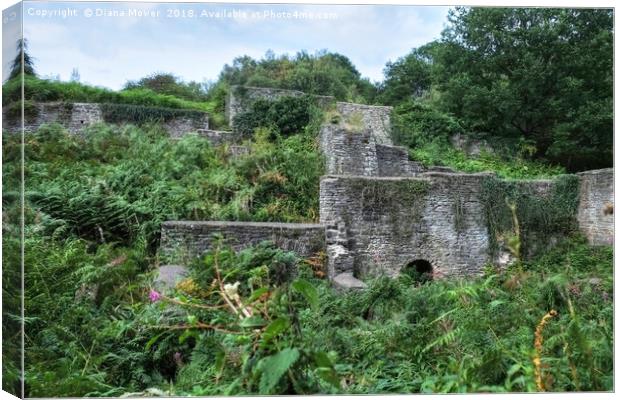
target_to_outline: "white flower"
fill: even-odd
[[[238,296],[238,288],[240,284],[239,280],[233,284],[225,284],[224,287],[224,291],[227,297],[232,298],[234,298]]]

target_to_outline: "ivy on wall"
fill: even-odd
[[[127,121],[131,121],[138,126],[146,123],[163,122],[167,122],[174,119],[181,118],[189,118],[195,120],[199,120],[203,119],[205,114],[199,111],[191,110],[174,109],[170,108],[145,106],[125,104],[104,103],[100,105],[104,121],[108,123],[122,123]]]
[[[513,232],[514,227],[513,217],[509,206],[516,205],[516,215],[518,220],[522,253],[528,255],[539,245],[538,241],[560,235],[568,235],[577,230],[577,222],[576,218],[579,201],[579,178],[574,175],[563,175],[554,180],[548,194],[542,195],[536,191],[536,187],[527,181],[508,181],[493,177],[486,178],[482,184],[481,198],[489,231],[491,256],[496,256],[499,249],[499,238],[508,232]]]

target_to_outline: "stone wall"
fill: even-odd
[[[337,112],[341,115],[341,119],[346,123],[348,121],[361,119],[364,129],[370,130],[377,144],[392,145],[391,133],[391,117],[392,107],[386,106],[374,106],[341,102],[336,103]]]
[[[378,143],[378,138],[373,130],[365,126],[361,126],[359,131],[350,129],[345,120],[341,120],[337,123],[325,124],[321,128],[319,141],[321,150],[325,157],[326,167],[326,173],[333,175],[387,176],[414,176],[426,170],[422,165],[409,159],[408,152],[404,147]]]
[[[326,171],[327,174],[344,174],[368,176],[376,176],[378,173],[378,161],[376,151],[376,144],[373,136],[370,130],[365,129],[359,132],[354,132],[346,129],[340,124],[326,124],[321,127],[319,143],[321,151],[324,154]]]
[[[328,271],[332,277],[353,268],[354,274],[359,278],[382,273],[395,277],[409,262],[420,259],[428,260],[436,273],[447,276],[478,274],[489,260],[489,239],[482,206],[479,196],[482,180],[488,174],[459,174],[429,173],[419,177],[384,177],[326,176],[320,182],[320,217],[327,230],[327,251],[329,258]]]
[[[426,171],[423,165],[417,162],[410,160],[407,149],[400,146],[381,145],[377,144],[376,147],[378,170],[378,176],[394,177],[401,176],[415,176]]]
[[[199,221],[167,221],[162,224],[160,255],[169,262],[185,264],[189,261],[210,249],[214,240],[213,235],[217,233],[222,234],[228,243],[237,251],[243,248],[257,244],[263,241],[271,241],[284,250],[295,252],[302,257],[309,257],[325,249],[325,231],[323,226],[319,224],[260,223],[246,222]]]
[[[72,106],[71,118],[67,128],[72,133],[80,133],[84,128],[96,123],[103,122],[102,111],[98,103],[73,103]]]
[[[192,132],[196,132],[201,129],[208,129],[209,125],[208,118],[208,114],[204,113],[203,118],[180,117],[172,119],[162,124],[171,137],[181,137],[188,133]]]
[[[230,145],[235,144],[241,142],[242,138],[240,134],[232,131],[222,131],[206,129],[198,129],[197,132],[200,136],[206,138],[214,146],[218,146],[226,144]]]
[[[590,243],[596,245],[613,245],[614,239],[614,207],[613,168],[582,172],[577,175],[580,177],[580,202],[577,216],[579,227]]]
[[[49,102],[47,103],[33,103],[34,111],[31,116],[26,115],[24,122],[24,132],[29,133],[36,131],[42,124],[57,122],[68,127],[72,123],[73,104],[60,102]],[[21,132],[21,117],[8,116],[8,107],[3,107],[3,131],[12,132]]]
[[[58,123],[64,126],[73,134],[81,134],[86,127],[97,123],[106,122],[101,104],[95,103],[75,103],[55,102],[33,103],[34,110],[31,116],[26,117],[24,123],[24,132],[29,133],[36,131],[41,125],[49,123]],[[186,133],[202,129],[208,129],[208,113],[196,113],[200,115],[195,118],[187,116],[173,118],[162,124],[172,137],[180,137]],[[3,130],[10,132],[21,132],[21,122],[19,117],[15,118],[7,114],[6,106],[3,110]],[[131,120],[121,121],[129,124],[136,122]]]

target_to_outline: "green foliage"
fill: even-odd
[[[514,205],[520,230],[519,237],[523,250],[519,253],[530,254],[534,248],[554,235],[569,235],[576,230],[576,216],[579,199],[579,177],[572,175],[563,175],[556,179],[548,196],[540,196],[536,188],[526,181],[507,181],[491,177],[484,180],[481,196],[483,203],[491,241],[491,248],[493,252],[497,251],[497,238],[508,232],[512,232],[514,223],[510,205]]]
[[[301,322],[309,332],[317,332],[311,343],[336,352],[340,357],[336,366],[344,385],[341,390],[346,393],[486,392],[535,391],[532,357],[535,327],[544,314],[554,307],[561,316],[546,328],[543,355],[551,391],[575,390],[575,382],[585,379],[588,390],[610,388],[611,337],[609,333],[612,310],[611,291],[611,248],[590,248],[579,239],[564,243],[541,258],[524,264],[525,272],[516,268],[501,272],[491,272],[480,279],[435,281],[421,286],[411,286],[409,280],[380,278],[373,282],[367,291],[333,295],[327,288],[322,290],[320,311],[308,314]],[[587,322],[569,333],[569,328],[577,322]],[[575,354],[583,352],[592,355],[580,360]],[[571,365],[576,369],[577,381],[571,371]],[[594,351],[594,343],[601,347]]]
[[[394,105],[413,100],[420,97],[431,88],[431,67],[429,58],[424,53],[424,49],[414,49],[412,52],[394,62],[388,62],[384,70],[385,79],[380,86],[378,97],[382,104],[390,105]]]
[[[435,142],[440,142],[447,143],[452,136],[463,132],[463,130],[458,122],[451,116],[423,103],[411,101],[407,101],[399,105],[394,109],[392,117],[392,134],[395,141],[403,145],[411,147],[416,147]]]
[[[438,141],[418,146],[410,150],[410,155],[412,159],[419,161],[426,166],[433,166],[437,165],[450,167],[458,171],[473,173],[480,172],[492,172],[503,178],[510,179],[532,179],[551,178],[565,173],[565,169],[560,166],[554,166],[538,161],[533,161],[517,156],[508,157],[483,151],[477,156],[468,156],[465,152],[458,150],[442,141]]]
[[[322,170],[322,158],[318,155],[312,134],[297,135],[274,142],[251,143],[251,154],[231,161],[222,151],[212,148],[207,140],[196,136],[187,136],[177,141],[169,139],[164,132],[156,128],[138,129],[130,126],[119,128],[100,126],[90,128],[86,137],[71,135],[57,125],[50,125],[27,137],[25,151],[26,157],[27,199],[49,218],[43,221],[43,227],[48,234],[61,237],[69,233],[97,242],[115,242],[128,244],[142,236],[152,247],[157,244],[160,223],[165,220],[184,219],[216,219],[270,221],[315,221],[318,215],[318,185]],[[18,137],[6,137],[5,146],[17,145]],[[7,168],[4,176],[10,176],[12,169]]]
[[[525,144],[521,144],[521,149],[517,152],[518,145],[514,143],[505,143],[503,147],[500,141],[493,141],[494,154],[483,150],[478,156],[469,156],[464,152],[453,147],[450,139],[456,135],[462,135],[477,140],[475,136],[464,130],[459,121],[450,115],[426,103],[412,101],[408,101],[396,106],[392,114],[392,135],[395,142],[410,148],[410,157],[426,166],[444,165],[464,172],[477,172],[492,171],[505,178],[519,179],[548,177],[561,174],[565,172],[564,168],[539,161],[529,160]]]
[[[4,113],[5,117],[9,120],[13,120],[20,121],[22,114],[22,107],[23,105],[24,116],[26,120],[28,120],[36,118],[38,114],[38,110],[33,102],[29,100],[22,101],[16,101],[8,104],[5,109]]]
[[[140,88],[125,90],[117,92],[102,88],[90,86],[77,82],[64,82],[41,79],[26,75],[24,79],[24,99],[39,102],[56,101],[77,102],[113,103],[140,105],[180,109],[191,109],[205,111],[212,111],[212,105],[183,99],[166,94],[160,94],[148,89]],[[6,81],[3,86],[3,106],[21,99],[22,83],[20,77]]]
[[[258,100],[252,103],[251,109],[245,112],[235,115],[233,124],[236,131],[241,133],[246,136],[251,136],[257,128],[262,127],[272,128],[285,137],[300,132],[310,122],[312,105],[310,97],[305,96],[301,97],[283,97],[275,101],[262,100]]]
[[[178,77],[170,73],[155,73],[136,81],[129,81],[125,84],[124,89],[128,90],[140,88],[152,90],[153,92],[173,96],[182,99],[199,102],[208,100],[204,85],[196,82],[191,82],[185,83]]]
[[[200,120],[204,117],[204,113],[198,111],[179,109],[125,104],[103,103],[101,106],[103,120],[109,123],[118,123],[130,121],[137,125],[141,125],[147,123],[160,123],[169,121],[176,118],[184,117],[196,120]]]
[[[522,138],[534,144],[537,157],[561,164],[571,171],[606,167],[612,165],[612,115],[613,13],[610,9],[510,8],[472,8],[458,7],[450,13],[450,24],[443,34],[441,41],[432,44],[427,52],[432,59],[433,81],[440,94],[437,101],[442,109],[451,112],[471,131],[485,134],[490,138]]]
[[[34,68],[34,61],[28,51],[28,42],[26,38],[21,38],[17,40],[17,54],[14,59],[11,65],[11,70],[9,74],[9,79],[15,79],[13,78],[21,79],[22,75],[25,76],[36,76]]]
[[[261,374],[259,385],[259,394],[270,394],[282,377],[293,365],[299,359],[299,350],[294,348],[288,348],[282,350],[275,355],[266,357],[260,360],[257,366],[257,369]]]
[[[291,57],[285,54],[277,57],[272,52],[268,52],[262,60],[256,60],[248,56],[236,57],[231,65],[225,65],[218,81],[229,86],[238,85],[269,87],[300,90],[309,94],[330,95],[340,100],[355,101],[364,103],[373,101],[376,89],[367,79],[363,79],[360,74],[348,58],[340,54],[322,51],[312,55],[302,51]]]

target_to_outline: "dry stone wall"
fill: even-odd
[[[238,250],[258,244],[264,241],[270,241],[282,249],[295,252],[302,257],[309,257],[325,248],[324,226],[317,224],[263,223],[251,222],[198,221],[167,221],[162,224],[160,254],[168,262],[185,264],[189,261],[211,249],[214,243],[214,234],[221,234],[233,249]]]
[[[613,168],[582,172],[577,175],[580,177],[580,204],[577,218],[579,227],[591,244],[598,245],[613,245],[614,237],[614,207]]]
[[[97,103],[42,102],[33,104],[34,110],[27,115],[24,122],[24,132],[29,133],[36,131],[41,125],[51,123],[58,123],[64,126],[73,134],[80,134],[88,127],[94,124],[106,122],[101,104]],[[208,129],[208,114],[196,112],[200,116],[196,117],[180,116],[166,121],[163,126],[173,138],[177,138],[200,129]],[[3,130],[10,132],[21,132],[21,118],[8,115],[8,108],[3,108]],[[128,119],[123,123],[136,123]]]
[[[197,132],[200,136],[206,138],[214,146],[218,146],[227,144],[229,145],[238,143],[242,141],[241,135],[235,132],[231,131],[222,131],[206,129],[198,129]]]
[[[374,106],[342,102],[337,102],[336,107],[337,111],[341,116],[342,121],[349,124],[354,123],[358,120],[363,124],[363,128],[369,130],[372,134],[376,144],[392,145],[391,133],[391,117],[392,107],[384,106]]]
[[[379,124],[380,118],[375,119],[369,118],[373,123],[364,123],[360,116],[359,121],[360,125],[355,129],[350,128],[351,122],[345,118],[340,118],[336,122],[326,123],[321,127],[319,140],[320,148],[326,160],[326,173],[334,175],[388,176],[414,176],[426,170],[422,165],[409,159],[408,152],[404,147],[390,145],[391,141],[381,135],[377,135],[377,131],[371,126]]]
[[[73,104],[60,102],[51,102],[47,103],[34,103],[34,111],[27,114],[24,120],[24,132],[29,133],[34,132],[42,125],[48,123],[57,122],[68,127],[71,123],[73,119]],[[8,107],[3,108],[3,130],[9,132],[21,132],[21,117],[16,117],[8,114]]]

